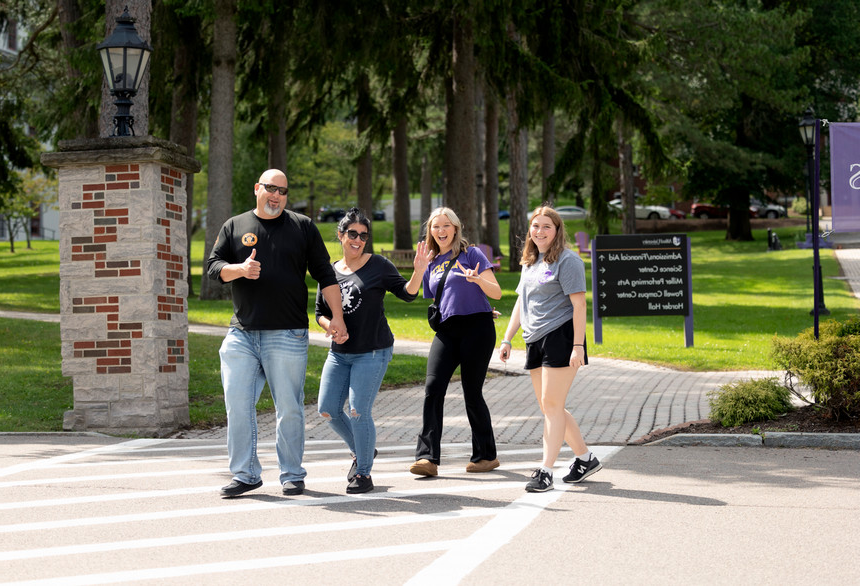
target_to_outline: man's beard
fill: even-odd
[[[264,207],[264,212],[269,215],[271,216],[275,216],[280,215],[281,211],[282,211],[279,207],[275,208],[271,207],[271,206],[267,201]]]

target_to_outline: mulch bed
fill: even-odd
[[[774,420],[753,422],[733,427],[724,427],[719,423],[708,420],[704,420],[689,422],[654,431],[643,437],[629,443],[634,445],[646,443],[680,433],[707,434],[747,434],[765,432],[839,433],[860,433],[860,419],[844,420],[839,421],[826,417],[822,411],[813,405],[805,405]]]

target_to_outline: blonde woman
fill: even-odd
[[[428,358],[422,429],[418,437],[415,462],[410,466],[410,472],[420,476],[437,476],[440,459],[444,401],[449,382],[455,370],[459,366],[466,410],[472,433],[472,454],[466,472],[488,472],[499,466],[490,414],[481,391],[496,341],[492,307],[486,298],[500,299],[501,288],[486,257],[477,247],[471,246],[462,234],[462,224],[452,209],[443,207],[432,211],[427,222],[426,247],[429,263],[423,277],[424,298],[434,298],[445,270],[450,267],[443,289],[440,305],[442,319],[431,345]]]
[[[568,442],[576,457],[563,481],[569,483],[578,483],[601,469],[602,465],[587,447],[575,418],[565,407],[566,398],[579,368],[588,363],[586,341],[586,285],[584,265],[580,257],[568,247],[564,225],[558,213],[552,207],[544,206],[533,211],[530,219],[529,234],[520,262],[523,268],[517,289],[518,297],[498,353],[500,359],[506,362],[511,354],[513,337],[522,325],[526,351],[525,369],[529,371],[534,391],[544,418],[543,459],[540,467],[535,470],[525,488],[529,492],[544,492],[553,489],[553,468],[563,443]]]

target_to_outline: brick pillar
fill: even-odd
[[[58,169],[60,221],[60,294],[63,373],[74,380],[74,409],[65,413],[64,429],[150,436],[162,436],[189,422],[188,395],[187,297],[186,174],[200,171],[200,163],[184,154],[184,147],[149,136],[61,141],[59,152],[43,154],[42,163]]]

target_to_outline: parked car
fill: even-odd
[[[653,205],[645,205],[635,204],[635,213],[636,219],[669,219],[672,215],[668,207]],[[621,198],[617,198],[608,202],[609,205],[620,211],[622,206]]]
[[[501,219],[508,219],[510,218],[510,214],[508,210],[499,210],[498,214],[498,218]]]
[[[729,207],[716,205],[705,203],[694,203],[691,207],[691,214],[696,218],[704,219],[717,218],[727,218],[729,214]],[[756,213],[754,209],[750,206],[750,217],[755,217]]]
[[[784,206],[776,204],[770,202],[764,203],[760,200],[756,198],[750,198],[750,207],[756,211],[756,217],[774,219],[787,216],[787,211]]]
[[[670,219],[686,219],[687,215],[686,213],[681,210],[680,210],[673,208],[669,208],[670,215],[671,213]]]
[[[571,205],[565,205],[554,208],[561,218],[563,220],[571,220],[586,219],[588,212],[582,207]]]
[[[317,216],[317,222],[338,222],[346,215],[346,211],[342,208],[331,208],[323,206],[319,210]],[[372,212],[372,219],[375,221],[384,221],[386,216],[384,211],[377,210],[377,211]]]
[[[344,217],[346,212],[343,208],[332,208],[323,206],[318,210],[317,219],[318,222],[337,222]]]

